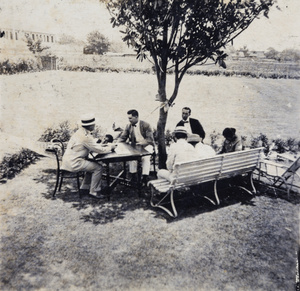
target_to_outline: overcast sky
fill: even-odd
[[[94,30],[99,30],[113,41],[117,41],[121,38],[117,28],[112,29],[109,19],[109,15],[104,6],[101,6],[97,0],[1,0],[0,5],[0,27],[28,30],[39,32],[49,32],[57,34],[67,33],[79,39],[85,40],[88,33]],[[273,6],[268,19],[264,17],[253,22],[250,27],[237,38],[234,43],[235,48],[239,48],[245,45],[252,50],[265,50],[270,47],[280,50],[287,48],[300,48],[300,33],[299,29],[300,25],[300,0],[279,0],[277,5],[281,8],[281,12]]]

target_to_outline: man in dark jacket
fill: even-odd
[[[182,120],[179,122],[178,122],[176,126],[184,126],[189,134],[198,134],[202,140],[203,141],[205,137],[205,132],[199,120],[192,118],[190,118],[191,113],[191,109],[188,107],[184,107],[182,110]]]
[[[153,154],[154,146],[154,139],[153,132],[151,128],[150,124],[142,120],[139,120],[139,116],[138,111],[133,109],[127,112],[128,116],[129,123],[124,130],[118,140],[120,142],[124,142],[128,140],[132,145],[139,145],[149,152]],[[148,180],[148,176],[150,171],[150,156],[146,156],[142,158],[142,169],[143,181],[145,184]],[[129,164],[129,173],[137,173],[137,165],[135,161],[131,161]]]

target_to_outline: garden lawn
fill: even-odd
[[[157,93],[157,85],[156,76],[152,74],[132,73],[99,73],[55,71],[44,72],[6,76],[0,76],[1,99],[0,116],[0,127],[3,132],[14,136],[30,138],[36,142],[48,127],[52,128],[64,121],[69,121],[73,129],[79,120],[81,115],[90,112],[94,112],[97,119],[97,125],[101,126],[104,132],[111,131],[113,123],[124,128],[128,121],[126,112],[133,107],[139,111],[141,119],[146,121],[156,128],[160,103],[154,100]],[[189,106],[192,110],[192,117],[199,119],[206,132],[205,143],[210,143],[210,135],[215,131],[220,134],[225,127],[235,127],[239,136],[247,136],[247,142],[261,133],[265,134],[271,140],[277,138],[298,138],[300,134],[300,100],[299,96],[300,86],[300,80],[268,79],[260,79],[241,77],[233,77],[186,75],[181,84],[174,106],[169,109],[167,127],[172,131],[181,118],[182,107]],[[170,74],[167,85],[167,92],[169,97],[173,89],[172,76]]]
[[[293,194],[289,202],[283,196],[261,189],[261,195],[252,197],[240,192],[227,193],[220,191],[220,197],[223,203],[219,208],[214,208],[201,199],[192,199],[178,204],[179,218],[174,220],[169,218],[163,213],[150,207],[148,197],[138,198],[136,191],[121,187],[113,192],[111,201],[96,201],[85,196],[80,201],[74,185],[65,183],[56,200],[51,199],[55,178],[55,160],[50,158],[42,158],[13,179],[2,185],[0,194],[1,206],[0,214],[1,252],[0,290],[208,290],[295,290],[297,242],[299,244],[298,220],[299,198]],[[150,191],[145,187],[144,193]]]

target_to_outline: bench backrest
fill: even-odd
[[[219,155],[209,158],[201,159],[190,162],[182,163],[175,165],[174,173],[176,177],[176,184],[192,185],[224,178],[232,177],[241,174],[250,172],[254,170],[258,166],[261,155],[263,148],[258,148]]]

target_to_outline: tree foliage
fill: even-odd
[[[300,50],[294,49],[284,49],[280,54],[280,61],[294,61],[299,62],[300,58]]]
[[[33,40],[30,36],[29,34],[25,34],[26,41],[28,49],[34,54],[43,52],[45,50],[49,49],[49,47],[43,47],[42,45],[42,41],[41,39]]]
[[[227,55],[224,51],[226,44],[230,43],[241,33],[261,14],[267,17],[270,8],[273,4],[274,0],[146,0],[109,0],[106,4],[112,16],[111,21],[113,26],[121,26],[124,34],[123,41],[135,48],[138,60],[149,59],[155,64],[158,86],[158,92],[160,99],[166,105],[160,109],[160,117],[158,123],[158,134],[160,167],[163,167],[166,154],[164,142],[164,133],[168,107],[172,105],[178,93],[180,83],[187,70],[197,64],[205,64],[208,60],[212,60],[217,64],[225,68],[226,66],[224,61]],[[174,89],[170,97],[166,97],[166,84],[167,72],[172,69],[174,73]]]
[[[102,34],[98,31],[94,31],[90,33],[89,33],[87,37],[87,40],[88,44],[84,49],[84,53],[89,54],[97,54],[101,55],[108,51],[110,46],[109,40]]]
[[[300,50],[294,49],[286,49],[281,52],[275,50],[274,48],[270,47],[265,53],[266,58],[271,59],[273,59],[282,62],[299,62],[300,58]]]
[[[266,58],[270,59],[279,60],[279,52],[273,48],[271,46],[270,49],[269,47],[265,53]]]

